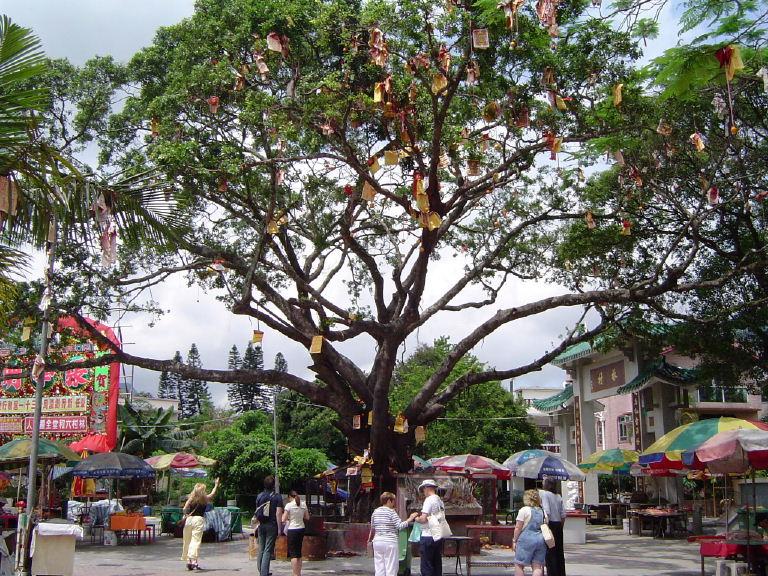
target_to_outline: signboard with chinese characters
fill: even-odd
[[[621,386],[625,384],[625,374],[624,361],[622,360],[590,370],[590,378],[591,390],[593,393]]]
[[[57,327],[59,346],[51,349],[48,359],[53,364],[76,364],[65,371],[50,371],[43,373],[44,386],[41,410],[42,414],[40,432],[46,437],[71,441],[86,434],[98,434],[106,436],[107,445],[115,447],[117,432],[117,402],[119,395],[119,364],[82,368],[76,366],[77,362],[97,358],[108,353],[109,349],[100,348],[87,331],[70,318],[60,319]],[[36,353],[31,347],[6,345],[0,342],[0,436],[7,437],[31,433],[35,408],[35,386],[29,375]],[[93,321],[88,321],[100,334],[119,347],[119,341],[111,328]]]

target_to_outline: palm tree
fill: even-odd
[[[174,409],[165,410],[161,408],[144,411],[140,411],[127,404],[119,406],[119,413],[121,432],[119,443],[119,451],[144,457],[148,457],[158,450],[167,453],[182,451],[187,451],[196,447],[193,430],[180,427],[174,419]]]

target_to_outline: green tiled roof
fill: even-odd
[[[568,362],[591,354],[594,350],[592,346],[589,342],[583,342],[576,344],[569,347],[563,352],[552,360],[552,364],[559,366]]]
[[[573,386],[569,383],[563,390],[552,396],[544,399],[537,400],[533,400],[532,406],[537,409],[546,412],[554,411],[566,405],[573,397]]]
[[[658,360],[647,369],[639,374],[634,379],[617,389],[617,394],[626,394],[638,391],[644,387],[652,377],[656,377],[664,381],[672,384],[683,385],[694,383],[698,377],[698,373],[696,369],[692,369],[680,367],[669,364],[663,358]]]

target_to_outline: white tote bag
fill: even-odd
[[[451,529],[445,517],[445,512],[442,510],[437,513],[429,516],[428,521],[429,531],[434,541],[438,541],[444,538],[452,535]]]

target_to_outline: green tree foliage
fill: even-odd
[[[338,465],[342,464],[348,460],[347,447],[347,440],[335,425],[337,417],[333,411],[326,408],[310,404],[306,398],[295,392],[288,390],[283,390],[277,397],[278,435],[279,441],[295,447],[321,449],[327,456],[330,461]]]
[[[171,374],[166,371],[162,371],[158,383],[158,398],[178,399],[179,395],[176,386],[176,380]]]
[[[120,434],[118,445],[121,452],[137,455],[144,458],[151,456],[157,451],[168,453],[180,451],[187,451],[197,447],[192,430],[180,426],[176,420],[174,411],[160,408],[143,411],[138,410],[128,404],[119,406]]]
[[[229,426],[203,435],[207,445],[202,454],[218,460],[214,473],[220,477],[226,494],[230,497],[250,495],[255,497],[263,488],[263,479],[266,475],[274,474],[272,426],[271,418],[263,412],[248,412],[241,415]],[[292,448],[281,442],[278,449],[279,467],[279,478],[281,489],[285,491],[295,487],[303,490],[303,481],[325,469],[327,457],[322,451],[308,448]]]
[[[169,388],[173,390],[176,395],[175,398],[179,399],[178,408],[179,414],[182,414],[182,408],[184,401],[184,394],[185,392],[183,384],[183,377],[176,372],[169,372]],[[181,365],[183,362],[183,358],[179,350],[177,350],[174,355],[172,361],[176,365]]]
[[[211,404],[211,397],[207,386],[207,382],[198,378],[190,378],[184,377],[179,385],[179,394],[181,409],[181,418],[187,418],[201,414],[206,406]],[[193,368],[202,368],[202,361],[197,346],[193,342],[187,355],[187,365]]]
[[[693,152],[688,137],[698,131],[706,141],[724,126],[692,105],[669,143],[680,155],[665,155],[667,142],[656,128],[667,117],[647,74],[634,70],[640,42],[579,0],[563,1],[544,23],[529,2],[509,18],[496,0],[445,3],[426,0],[303,0],[282,3],[257,0],[199,0],[193,17],[159,31],[153,44],[137,54],[128,65],[125,105],[109,118],[102,145],[102,160],[115,172],[161,171],[174,184],[167,197],[186,219],[188,234],[171,231],[164,243],[125,243],[119,269],[99,291],[73,278],[65,309],[109,301],[180,272],[220,296],[234,314],[248,315],[307,349],[314,377],[273,370],[214,371],[118,353],[116,358],[150,369],[176,371],[190,379],[284,386],[334,411],[355,453],[370,445],[378,473],[409,466],[413,435],[395,435],[390,395],[396,363],[408,341],[432,319],[450,317],[472,318],[447,355],[402,407],[412,426],[430,424],[472,387],[537,371],[572,343],[589,340],[609,326],[646,314],[677,315],[686,296],[702,287],[725,300],[731,287],[767,263],[760,226],[753,235],[746,219],[728,220],[740,238],[756,237],[755,248],[740,259],[722,225],[730,200],[711,207],[703,198],[695,172],[706,168],[705,178],[752,179],[747,188],[760,188],[761,176],[732,163],[731,177],[709,172],[710,152]],[[488,336],[513,337],[516,321],[565,308],[579,308],[589,328],[564,327],[562,339],[515,365],[458,373],[454,369]],[[564,291],[503,307],[497,300],[515,279],[560,284]],[[344,352],[356,346],[373,350],[363,368]],[[763,143],[764,129],[744,130],[735,141]],[[373,412],[373,427],[353,430],[353,415]],[[319,351],[308,352],[317,335],[323,338]]]
[[[240,385],[231,382],[227,387],[228,403],[236,411],[241,402],[240,393]],[[228,370],[236,370],[242,367],[242,358],[236,345],[233,345],[228,356]]]
[[[236,411],[243,412],[254,410],[271,410],[272,402],[270,392],[261,382],[255,381],[236,384],[239,390],[239,402],[237,406],[233,405],[233,407]],[[242,368],[248,370],[260,371],[264,369],[263,351],[261,346],[254,346],[249,342],[243,355]]]
[[[449,403],[446,407],[444,418],[432,423],[428,428],[426,442],[416,446],[414,453],[425,458],[468,453],[483,455],[502,461],[516,451],[540,446],[544,439],[537,427],[527,420],[525,406],[519,402],[497,382],[487,382],[467,389]],[[410,399],[451,352],[452,348],[447,337],[440,337],[431,345],[422,345],[406,360],[398,364],[395,372],[391,403],[393,410],[402,410]],[[487,368],[472,355],[466,355],[456,366],[451,378],[457,378],[465,374],[480,372]]]

